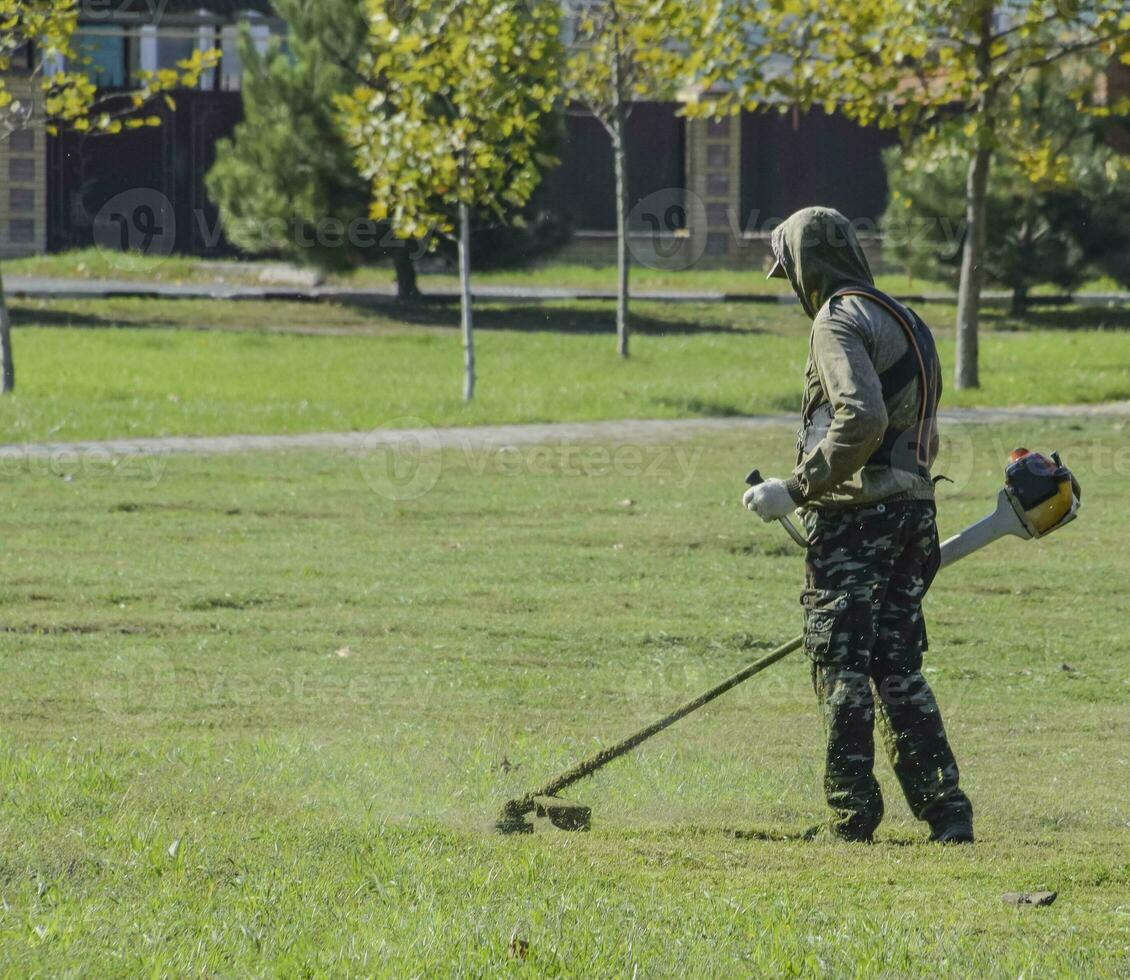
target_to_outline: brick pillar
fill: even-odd
[[[735,115],[716,120],[690,119],[687,124],[686,185],[703,203],[699,222],[693,223],[689,233],[695,238],[694,251],[700,251],[706,261],[725,262],[737,260],[740,247],[740,116]]]
[[[0,140],[0,257],[11,257],[43,252],[46,246],[46,135],[43,120],[42,92],[29,78],[9,74],[5,79],[5,86],[15,98],[25,105],[33,104],[32,123]]]

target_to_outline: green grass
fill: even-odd
[[[5,573],[0,595],[0,971],[8,975],[374,975],[1116,977],[1130,973],[1130,759],[1130,675],[1125,656],[1130,525],[1121,424],[951,430],[953,487],[943,488],[943,534],[983,515],[999,482],[1003,455],[1015,443],[1061,448],[1083,482],[1087,507],[1079,522],[1041,543],[1005,542],[945,572],[929,598],[930,671],[977,814],[979,843],[969,850],[930,847],[881,766],[889,814],[874,848],[802,843],[791,836],[820,817],[820,724],[802,656],[792,657],[607,769],[570,795],[595,807],[591,834],[498,838],[483,830],[504,799],[647,721],[798,630],[801,559],[778,528],[760,526],[738,507],[741,475],[753,464],[780,473],[790,455],[790,432],[732,433],[677,446],[584,446],[495,454],[447,452],[433,492],[409,500],[386,498],[384,459],[321,454],[124,461],[114,469],[95,458],[4,464]],[[1001,902],[1005,891],[1057,889],[1052,908],[1018,910]],[[507,953],[514,934],[530,943],[524,964]]]
[[[13,274],[84,279],[102,278],[167,282],[198,283],[216,282],[258,284],[265,265],[277,268],[280,263],[252,258],[218,261],[178,255],[165,258],[134,253],[120,253],[91,248],[4,261],[3,270]],[[779,280],[767,281],[759,270],[698,267],[680,271],[634,266],[631,274],[634,290],[716,291],[739,294],[787,294],[788,285]],[[480,286],[549,287],[612,291],[617,287],[615,266],[550,260],[522,268],[474,272],[474,283]],[[908,278],[905,274],[895,272],[877,276],[877,285],[894,293],[954,293],[953,283]],[[357,287],[393,285],[395,276],[390,265],[377,265],[327,277],[330,283]],[[459,288],[455,272],[424,272],[419,276],[422,290]],[[1116,292],[1126,288],[1109,278],[1098,278],[1080,286],[1080,291]],[[1057,293],[1062,290],[1052,286],[1034,288],[1033,293]],[[987,289],[1001,288],[990,282]]]
[[[327,304],[125,300],[14,303],[17,394],[0,402],[5,441],[177,434],[258,433],[361,429],[419,419],[436,425],[646,417],[717,416],[797,410],[808,326],[798,308],[734,304],[636,304],[632,357],[624,363],[615,356],[609,307],[604,303],[479,304],[477,337],[480,384],[473,406],[461,402],[462,359],[455,306],[383,307],[373,310]],[[1130,397],[1130,349],[1120,328],[1130,325],[1129,311],[1084,309],[1035,314],[1022,322],[989,315],[982,343],[982,389],[945,395],[945,405],[1001,405],[1097,402]],[[952,355],[950,308],[925,306],[921,312],[936,325],[947,376]]]
[[[264,263],[258,260],[218,263],[192,256],[173,255],[165,257],[134,252],[118,252],[95,248],[86,248],[57,253],[35,255],[3,261],[2,270],[5,274],[74,279],[103,279],[178,282],[257,282]]]

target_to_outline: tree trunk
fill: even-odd
[[[612,67],[613,75],[613,90],[616,94],[616,104],[614,108],[611,123],[614,160],[617,233],[617,291],[616,322],[618,355],[625,359],[629,354],[629,292],[630,258],[628,235],[629,196],[627,182],[628,153],[626,139],[626,111],[620,88],[619,58],[614,58]]]
[[[992,128],[987,95],[982,94],[977,109],[977,146],[968,164],[965,194],[965,233],[962,249],[956,318],[955,387],[959,389],[979,388],[978,355],[979,312],[986,236],[985,230],[986,196],[992,152],[986,141],[986,131]],[[992,39],[994,4],[991,0],[982,0],[979,11],[979,37],[977,55],[978,76],[982,84],[988,86],[992,65]]]
[[[960,389],[979,388],[978,357],[978,337],[979,313],[985,245],[985,211],[987,184],[992,152],[987,147],[976,151],[970,162],[967,176],[966,197],[966,228],[962,251],[956,321],[955,388]]]
[[[410,254],[411,243],[406,241],[393,246],[393,255],[396,278],[397,292],[397,298],[402,301],[411,301],[419,298],[421,294],[418,288],[416,268]]]
[[[1028,282],[1024,277],[1027,271],[1035,268],[1033,238],[1031,231],[1034,222],[1026,218],[1021,223],[1018,233],[1018,261],[1012,273],[1013,286],[1010,305],[1010,315],[1018,317],[1025,315],[1028,308]]]
[[[0,393],[9,393],[13,391],[15,386],[15,372],[11,339],[11,323],[3,285],[2,269],[0,271]]]
[[[1017,317],[1023,316],[1027,313],[1028,307],[1028,288],[1026,284],[1015,285],[1012,293],[1010,307],[1010,315]]]
[[[985,241],[985,204],[991,152],[987,147],[975,151],[969,165],[966,189],[966,228],[962,251],[956,321],[955,388],[960,389],[979,388],[978,359],[978,336],[979,314]]]
[[[629,300],[630,256],[628,238],[628,205],[626,148],[621,136],[614,148],[617,220],[617,280],[616,321],[618,354],[624,358],[629,357]]]
[[[464,377],[463,396],[465,401],[469,402],[473,399],[475,383],[475,365],[472,318],[472,302],[470,276],[470,211],[467,205],[461,203],[459,207],[459,232],[458,251],[461,297],[461,322],[464,357]]]

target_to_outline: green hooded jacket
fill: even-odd
[[[835,296],[838,290],[854,287],[875,288],[868,263],[850,222],[840,213],[830,208],[812,207],[796,212],[772,233],[771,244],[777,263],[771,275],[787,277],[813,323],[806,372],[797,464],[786,485],[797,505],[822,511],[869,505],[892,498],[933,500],[934,492],[929,470],[938,452],[936,417],[923,404],[934,410],[941,391],[941,371],[933,346],[914,344],[894,310],[901,310],[929,334],[917,316],[892,302],[861,295]]]

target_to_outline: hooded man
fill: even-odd
[[[869,842],[883,815],[883,800],[873,772],[875,707],[890,760],[913,814],[931,826],[931,840],[945,843],[972,842],[972,805],[959,787],[959,775],[933,694],[920,670],[927,645],[921,602],[938,568],[940,555],[931,467],[938,450],[936,415],[942,377],[931,332],[917,315],[875,288],[867,260],[849,221],[834,209],[814,207],[795,213],[772,233],[773,277],[788,279],[812,322],[796,468],[786,480],[769,479],[747,491],[742,502],[767,522],[801,509],[809,539],[804,592],[805,648],[811,661],[813,685],[823,708],[827,737],[824,789],[832,814],[828,824],[813,831],[852,841]]]

